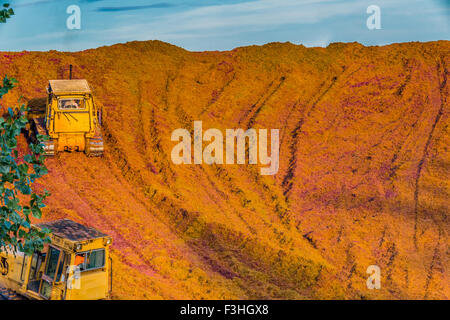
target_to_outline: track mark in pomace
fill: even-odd
[[[347,285],[347,289],[351,289],[352,287],[352,282],[351,280],[353,276],[356,272],[356,267],[357,267],[356,263],[353,263],[349,272],[347,279],[348,283]]]
[[[258,238],[248,237],[244,234],[231,229],[225,225],[221,224],[207,224],[201,238],[192,243],[192,246],[197,248],[202,252],[212,250],[211,256],[220,257],[220,261],[229,269],[235,270],[236,268],[241,271],[239,274],[241,281],[239,286],[248,286],[259,280],[255,275],[262,274],[268,279],[264,283],[273,285],[280,288],[289,288],[296,291],[303,289],[301,282],[299,287],[299,278],[305,279],[306,282],[311,283],[317,278],[318,268],[322,265],[307,259],[303,260],[300,256],[291,257],[283,250],[277,249],[267,246],[260,242]],[[288,264],[293,267],[286,270],[282,269],[284,264]],[[244,272],[248,269],[250,272]],[[308,284],[302,284],[306,287]]]
[[[298,97],[292,105],[292,107],[287,106],[289,110],[288,109],[288,113],[283,122],[283,126],[280,127],[282,130],[280,142],[280,146],[283,146],[287,135],[285,132],[288,130],[288,123],[290,119],[295,118],[297,117],[297,113],[300,113],[299,109],[301,105],[300,100],[301,102],[302,97]]]
[[[154,267],[142,253],[139,247],[133,244],[133,242],[123,237],[118,227],[114,226],[110,221],[106,219],[102,219],[101,222],[102,225],[106,225],[105,229],[109,230],[110,234],[113,236],[115,245],[112,246],[124,246],[129,248],[138,258],[141,263],[141,266],[145,266],[146,274],[154,277],[163,278],[169,280],[158,273],[158,272]],[[126,255],[122,253],[122,247],[119,251],[123,257],[124,260],[121,260],[121,262],[133,268],[135,266],[140,266],[128,262]],[[77,213],[86,221],[91,220],[92,216],[87,217],[84,213]]]
[[[245,204],[248,203],[248,198],[244,191],[239,186],[239,184],[236,184],[235,180],[230,176],[225,168],[215,165],[214,168],[215,169],[214,173],[216,178],[220,180],[227,186],[227,190],[234,196],[237,197],[242,207],[245,207]]]
[[[410,61],[408,58],[404,64],[408,73],[405,80],[396,91],[396,95],[401,96],[402,96],[405,89],[409,84],[411,80],[413,67],[410,63]]]
[[[287,195],[291,189],[293,185],[292,178],[293,180],[295,170],[297,166],[297,138],[301,128],[304,122],[302,118],[297,124],[293,131],[291,132],[291,136],[293,140],[289,147],[290,151],[290,158],[288,164],[288,169],[283,179],[282,184],[284,191],[283,193],[286,197],[288,199]]]
[[[409,278],[409,271],[408,267],[405,267],[405,286],[408,290],[409,288],[410,281]]]
[[[238,124],[241,125],[244,120],[251,116],[259,107],[257,107],[261,104],[262,106],[272,94],[270,93],[273,93],[273,89],[271,90],[272,86],[273,87],[276,80],[272,80],[266,87],[263,92],[259,97],[258,95],[257,101],[246,110],[245,111],[238,121]],[[280,80],[282,83],[284,80],[283,81]],[[275,91],[277,90],[276,88]]]
[[[352,285],[351,280],[356,270],[356,263],[354,255],[351,252],[354,245],[354,244],[350,242],[345,250],[345,261],[341,269],[340,275],[341,274],[343,279],[347,279],[345,280],[348,281],[347,288],[351,288]]]
[[[96,215],[88,214],[82,210],[76,213],[85,221],[91,221],[95,220],[95,225],[101,225],[106,226],[104,230],[110,230],[115,240],[116,245],[123,245],[131,249],[135,254],[138,258],[141,265],[132,264],[125,259],[127,259],[126,254],[124,257],[125,261],[121,261],[131,267],[136,266],[140,267],[140,266],[144,267],[147,275],[149,275],[170,281],[170,279],[164,276],[159,274],[158,272],[151,263],[141,252],[140,248],[131,241],[123,237],[119,229],[115,226],[107,219],[101,219],[101,215],[97,216]],[[68,187],[77,192],[79,186],[74,182],[67,180],[63,174],[63,179]],[[96,208],[97,206],[88,198],[84,197],[80,198],[83,202],[87,208]],[[142,205],[149,212],[151,211],[146,204],[139,200],[140,199],[135,198],[136,201]],[[61,172],[64,172],[63,168],[60,163]],[[94,213],[95,212],[99,213],[98,209],[94,209]],[[164,224],[164,222],[160,222]]]
[[[229,201],[229,196],[217,186],[217,184],[211,179],[211,175],[206,172],[203,167],[199,166],[198,168],[207,180],[213,190],[219,194],[219,196],[222,200]],[[235,214],[244,224],[251,234],[256,235],[257,231],[252,227],[242,215],[239,211],[233,209],[233,214]],[[247,200],[243,190],[240,189],[233,185],[231,190],[231,192],[235,197],[236,195],[242,204]],[[219,171],[219,166],[215,164],[211,167],[214,171],[216,177],[221,181],[221,175],[216,173]],[[216,202],[215,205],[219,207],[220,211],[224,209],[220,203]],[[227,179],[226,182],[227,184],[231,183],[231,179]],[[223,184],[225,181],[223,179]]]
[[[430,131],[428,135],[426,143],[424,147],[420,161],[417,168],[415,180],[414,201],[414,234],[413,238],[414,244],[416,249],[418,249],[418,237],[419,209],[419,205],[420,179],[424,164],[428,155],[429,149],[433,136],[435,129],[443,114],[444,110],[444,106],[446,102],[446,97],[443,91],[446,85],[447,81],[447,76],[448,72],[445,66],[445,63],[443,63],[444,70],[442,83],[440,82],[441,76],[441,65],[439,62],[437,65],[437,72],[438,86],[440,93],[441,104]]]
[[[408,74],[408,75],[404,83],[400,86],[396,92],[396,95],[401,96],[402,96],[404,91],[406,87],[409,83],[411,79],[411,74]]]
[[[220,275],[226,279],[231,280],[235,278],[240,276],[234,272],[230,270],[222,264],[218,260],[214,259],[207,255],[201,255],[200,249],[198,253],[199,256],[206,265],[210,266],[212,272],[218,273]]]
[[[193,135],[194,127],[193,129],[193,124],[194,120],[186,112],[181,106],[182,105],[178,104],[175,109],[176,116],[180,124],[192,134],[190,135]]]
[[[290,155],[288,165],[288,169],[283,179],[282,184],[284,191],[283,193],[287,200],[289,199],[289,193],[293,186],[293,182],[294,174],[297,168],[297,153],[299,142],[299,135],[302,129],[305,119],[310,117],[316,106],[323,98],[333,87],[339,78],[336,76],[333,77],[329,86],[321,93],[320,93],[325,83],[322,83],[319,88],[318,93],[319,95],[312,103],[308,102],[309,107],[306,107],[303,114],[290,134],[292,141],[289,147],[290,151]]]
[[[348,279],[349,281],[353,276],[353,275],[356,271],[356,263],[353,263],[351,267],[349,272]],[[351,285],[351,281],[349,284],[349,288]]]
[[[137,267],[145,267],[145,275],[168,280],[170,280],[159,273],[143,254],[141,253],[141,249],[131,241],[122,236],[122,234],[119,229],[115,226],[107,219],[103,219],[96,224],[106,225],[106,228],[111,234],[113,236],[115,245],[124,246],[130,249],[136,256],[141,264],[139,265],[133,264],[128,261],[127,255],[123,254],[121,248],[119,251],[123,257],[122,256],[121,262],[130,267],[134,269]],[[89,221],[92,219],[92,215],[86,216],[84,212],[82,213],[78,213],[85,221]]]
[[[136,134],[137,148],[138,152],[143,156],[143,161],[149,166],[151,171],[154,173],[164,172],[166,179],[169,173],[171,177],[175,176],[170,166],[168,159],[161,146],[161,139],[156,125],[155,116],[155,107],[157,107],[154,103],[150,102],[152,108],[149,115],[144,116],[144,101],[142,93],[143,89],[143,82],[139,80],[138,87],[138,98],[137,96],[138,103],[137,107],[138,119]],[[158,165],[158,172],[154,169]],[[153,158],[154,161],[149,160]]]
[[[215,90],[212,95],[212,97],[208,104],[203,108],[202,109],[199,115],[201,116],[210,109],[210,107],[216,103],[220,98],[226,90],[231,84],[231,83],[235,81],[236,77],[236,73],[233,73],[233,75],[230,80],[227,81],[225,85],[218,90]]]
[[[268,91],[269,91],[272,86],[274,82],[275,81],[271,81],[264,91],[264,92],[262,95],[258,96],[257,101],[246,110],[244,112],[243,116],[238,120],[238,124],[241,124],[252,112],[263,98]]]
[[[168,214],[169,219],[173,221],[177,217],[179,212],[183,212],[188,213],[188,211],[178,205],[166,195],[159,193],[148,184],[144,180],[141,175],[132,168],[123,151],[118,147],[117,140],[110,134],[106,134],[107,139],[111,147],[110,151],[112,155],[111,160],[120,170],[124,179],[132,186],[138,189],[145,195],[147,195],[149,191],[154,190],[154,193],[150,196],[146,196],[146,199],[158,207],[160,211]],[[138,197],[134,197],[136,200],[149,210],[151,210],[148,204]],[[157,215],[155,216],[158,220],[169,227],[170,230],[174,228],[167,224],[167,222]],[[181,232],[178,225],[175,220],[175,228],[179,232]],[[106,130],[107,133],[110,130]]]
[[[177,76],[178,75],[174,75],[171,73],[170,72],[167,76],[165,86],[165,90],[163,94],[162,95],[162,100],[164,104],[164,111],[169,111],[170,107],[169,103],[169,99],[171,87],[171,84],[176,80]]]
[[[245,171],[250,181],[253,181],[257,187],[261,190],[261,192],[268,200],[264,199],[268,206],[273,208],[274,214],[275,212],[283,225],[289,225],[292,218],[290,214],[287,209],[287,204],[283,197],[279,197],[276,191],[269,187],[269,185],[264,182],[262,176],[260,175],[259,168],[254,166],[249,166]],[[274,183],[274,188],[278,188],[278,185]],[[248,152],[248,147],[246,151]]]
[[[387,263],[386,270],[387,268],[387,275],[386,279],[391,282],[392,280],[392,275],[394,268],[394,263],[396,256],[397,258],[398,252],[395,243],[394,243],[388,248],[387,252],[389,255],[389,259]]]
[[[415,129],[425,109],[422,109],[421,113],[414,123],[410,127],[405,137],[401,143],[396,149],[392,158],[390,162],[388,178],[392,180],[391,183],[394,183],[393,178],[395,178],[398,170],[404,162],[397,163],[399,159],[399,156],[407,142],[409,141],[410,136],[414,133],[414,129]],[[397,89],[396,94],[401,97],[403,96],[403,93],[406,87],[410,82],[412,78],[413,72],[413,68],[410,64],[408,59],[405,64],[408,74],[403,84]]]
[[[385,240],[387,228],[387,226],[386,224],[383,230],[382,235],[379,242],[378,247],[381,247],[383,244]]]
[[[155,164],[159,167],[159,171],[163,173],[165,178],[173,181],[175,174],[171,166],[171,162],[169,160],[168,155],[164,151],[162,146],[161,135],[157,127],[155,115],[155,108],[153,107],[151,111],[150,124],[149,129],[150,137],[150,141],[152,145],[152,148],[154,156],[154,160]]]
[[[186,231],[192,226],[198,224],[198,215],[191,213],[178,205],[170,199],[164,196],[159,195],[155,197],[148,198],[153,204],[157,205],[160,210],[168,214],[169,222],[171,221],[171,224],[167,226],[179,235],[184,236]],[[145,192],[146,182],[132,169],[123,153],[119,149],[115,151],[116,155],[112,158],[118,163],[116,163],[122,172],[125,179],[126,180],[137,188]],[[116,139],[108,134],[110,142],[118,149],[117,143],[112,142]],[[163,221],[158,217],[157,218],[164,224],[168,223]],[[141,199],[136,198],[137,202],[141,202]],[[148,204],[142,203],[146,208]]]
[[[389,169],[389,174],[387,178],[392,179],[396,177],[397,171],[401,166],[404,162],[398,163],[397,163],[399,159],[399,156],[405,145],[408,141],[410,137],[414,132],[414,128],[415,128],[419,120],[419,117],[411,126],[411,127],[403,140],[400,144],[395,150],[390,162]]]
[[[317,249],[317,243],[312,236],[313,231],[311,231],[305,234],[303,234],[303,238],[307,240],[313,247],[313,248]]]
[[[141,190],[146,184],[141,175],[134,169],[132,167],[129,161],[126,156],[126,152],[120,148],[117,140],[114,136],[110,131],[108,125],[104,122],[103,128],[104,138],[108,145],[108,152],[107,161],[110,161],[115,164],[122,174],[123,178],[127,181],[135,185],[137,184]]]
[[[251,128],[254,124],[257,117],[261,111],[262,109],[267,103],[279,90],[287,78],[283,75],[280,79],[278,84],[273,90],[256,109],[253,113],[248,122],[246,126],[247,129]]]
[[[162,93],[162,98],[164,105],[164,111],[168,111],[169,109],[168,99],[168,95],[170,83],[169,84],[170,79],[170,75],[168,75],[166,81],[165,86],[165,90],[163,94]]]
[[[439,231],[439,235],[437,243],[434,249],[433,255],[428,272],[426,278],[424,300],[428,299],[430,286],[433,276],[434,268],[435,270],[437,264],[440,264],[440,253],[439,248],[441,240],[442,233],[440,229]]]
[[[339,231],[336,239],[336,243],[340,243],[341,241],[344,229],[344,227],[342,224],[341,227],[340,226]]]
[[[147,275],[151,275],[151,276],[169,280],[171,280],[165,276],[160,274],[154,266],[142,252],[141,248],[140,248],[131,241],[124,238],[125,237],[119,237],[120,241],[128,247],[132,249],[131,251],[139,258],[139,260],[145,268],[147,272]],[[115,232],[116,236],[120,235],[120,231],[114,226],[107,222],[105,223],[109,225],[109,228]],[[122,255],[123,254],[125,261],[121,261],[131,267],[134,265],[127,261],[127,256],[120,251]]]
[[[137,96],[137,101],[138,101],[136,109],[137,109],[137,122],[136,126],[137,130],[135,130],[137,144],[136,148],[138,152],[146,158],[147,154],[147,142],[145,138],[145,131],[146,131],[143,124],[143,109],[142,86],[142,81],[140,80],[139,79],[137,87],[138,91]]]

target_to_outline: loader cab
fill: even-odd
[[[97,230],[66,219],[47,223],[39,224],[33,227],[40,229],[51,229],[51,244],[46,245],[41,252],[36,252],[30,257],[24,256],[19,278],[23,283],[20,293],[30,298],[44,300],[89,300],[106,299],[110,296],[111,264],[109,258],[109,247],[112,241],[111,237]]]

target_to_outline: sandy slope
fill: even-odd
[[[294,298],[449,298],[448,214],[449,210],[449,143],[448,66],[450,62],[450,42],[397,44],[383,47],[364,47],[358,44],[334,44],[325,49],[279,44],[241,48],[228,52],[191,53],[162,42],[137,42],[75,53],[0,53],[0,73],[16,77],[21,85],[1,103],[13,105],[21,95],[24,101],[45,96],[46,80],[67,77],[68,64],[74,64],[75,77],[86,78],[93,88],[98,102],[105,108],[104,127],[107,154],[101,159],[88,159],[82,154],[62,154],[46,162],[50,172],[39,187],[52,192],[45,215],[46,220],[68,217],[98,228],[114,236],[114,297],[119,298]],[[179,128],[192,129],[194,120],[202,120],[204,128],[279,128],[281,136],[280,170],[275,177],[263,177],[256,166],[174,166],[170,159],[172,130]],[[382,289],[370,291],[366,287],[366,267],[378,264],[382,271]]]

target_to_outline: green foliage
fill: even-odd
[[[15,14],[12,8],[10,8],[8,3],[4,3],[6,4],[3,4],[3,8],[0,11],[0,23],[6,23],[6,20]]]
[[[29,254],[37,250],[42,250],[44,244],[50,242],[48,235],[49,230],[39,231],[30,227],[30,215],[36,218],[41,218],[41,208],[45,207],[44,200],[50,194],[46,191],[42,194],[33,193],[32,185],[37,179],[48,173],[47,169],[44,164],[44,158],[40,155],[43,151],[43,137],[38,137],[39,144],[30,144],[31,153],[20,159],[17,148],[17,137],[26,126],[29,120],[25,117],[26,109],[23,104],[15,113],[10,107],[6,116],[0,118],[0,234],[0,250],[11,249],[15,251],[19,250]],[[6,76],[0,89],[0,99],[14,87],[17,81]],[[21,205],[25,198],[28,203],[27,205]]]

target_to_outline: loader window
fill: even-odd
[[[35,252],[32,257],[30,274],[29,279],[32,280],[36,280],[38,276],[38,273],[41,268],[41,265],[44,260],[45,262],[45,258],[46,254],[45,253]]]
[[[88,255],[86,266],[86,270],[90,270],[94,269],[101,268],[104,266],[105,262],[105,251],[106,250],[102,249],[101,250],[97,250],[91,251]]]
[[[60,282],[61,280],[63,270],[65,261],[66,259],[66,255],[63,251],[61,254],[62,254],[59,265],[58,270],[57,276],[56,278],[56,282]]]
[[[29,276],[29,280],[28,284],[27,289],[37,293],[38,291],[39,293],[40,282],[41,278],[39,272],[41,269],[42,262],[46,260],[45,259],[46,253],[36,252],[32,254],[31,263],[31,268]]]
[[[84,99],[59,99],[58,106],[60,110],[76,110],[85,109],[85,106]]]
[[[96,269],[103,268],[105,264],[105,251],[104,249],[100,249],[98,250],[94,250],[87,252],[77,254],[75,260],[75,265],[79,266],[80,267],[80,271],[87,271]]]
[[[22,266],[21,271],[21,275],[20,277],[22,284],[25,280],[25,273],[28,266],[28,261],[29,261],[28,257],[24,254]]]
[[[45,276],[46,275],[52,279],[54,279],[56,271],[57,271],[58,263],[60,254],[60,250],[56,249],[57,248],[50,247],[48,255],[48,260],[45,272]]]
[[[41,294],[44,298],[49,299],[50,299],[51,296],[52,286],[49,282],[45,281],[42,281]]]

